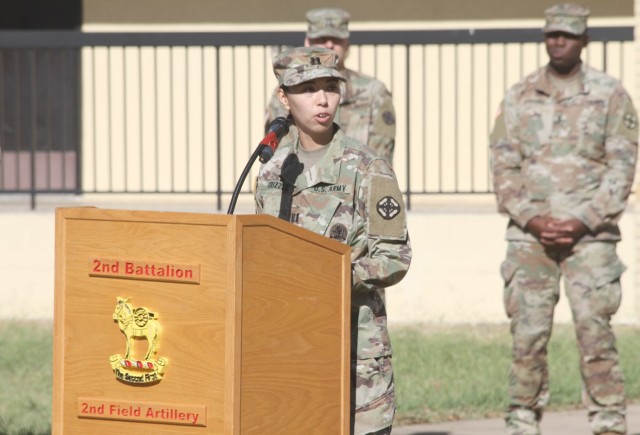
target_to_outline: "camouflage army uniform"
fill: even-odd
[[[347,79],[341,94],[341,101],[334,121],[339,125],[346,135],[355,139],[359,142],[367,145],[392,162],[395,142],[396,121],[392,98],[390,93],[382,82],[374,78],[350,69],[345,69],[342,73]],[[287,116],[287,112],[278,99],[276,89],[267,108],[267,125],[278,116]]]
[[[616,255],[615,247],[620,238],[618,224],[632,186],[636,160],[638,124],[632,101],[618,81],[583,64],[575,84],[563,91],[556,91],[549,79],[547,65],[515,84],[506,94],[490,140],[494,184],[499,210],[510,218],[507,230],[508,250],[501,272],[505,282],[504,297],[505,308],[510,319],[513,338],[513,357],[509,380],[509,410],[507,414],[507,427],[510,434],[539,434],[538,423],[549,397],[546,350],[552,327],[554,309],[559,297],[559,279],[564,275],[565,289],[570,304],[580,351],[580,367],[584,383],[583,400],[588,410],[593,433],[626,433],[623,379],[610,320],[621,301],[620,277],[625,268]],[[553,255],[531,234],[524,230],[529,220],[536,216],[548,216],[559,219],[578,218],[589,230],[567,255]]]
[[[394,173],[387,160],[380,158],[370,149],[349,138],[334,124],[336,132],[325,155],[313,166],[297,177],[293,196],[291,220],[294,224],[349,245],[351,249],[352,272],[352,383],[355,411],[354,434],[389,433],[395,411],[395,398],[391,359],[392,351],[387,329],[386,311],[382,294],[383,289],[400,281],[407,272],[411,257],[403,200]],[[278,216],[283,184],[280,177],[283,162],[288,155],[297,151],[300,143],[296,140],[281,145],[271,160],[262,167],[258,178],[255,197],[257,212]]]

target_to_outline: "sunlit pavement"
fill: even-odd
[[[504,420],[499,419],[469,420],[443,423],[394,427],[391,435],[499,435],[504,433]],[[588,424],[586,410],[580,409],[571,411],[549,412],[544,415],[540,428],[542,435],[587,435],[591,434]],[[640,435],[640,404],[628,405],[627,413],[628,435]]]

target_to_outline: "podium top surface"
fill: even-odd
[[[85,220],[108,221],[146,222],[223,226],[234,228],[264,226],[287,233],[321,246],[332,251],[342,254],[346,253],[350,250],[349,246],[332,239],[328,238],[269,215],[245,214],[236,215],[183,212],[165,212],[141,210],[105,209],[94,207],[64,207],[56,209],[56,220]]]

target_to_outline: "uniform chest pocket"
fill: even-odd
[[[294,199],[292,210],[292,219],[297,225],[310,230],[316,233],[330,237],[330,227],[338,220],[344,220],[347,224],[343,223],[344,229],[341,233],[345,241],[351,219],[350,216],[345,220],[347,216],[339,216],[338,212],[345,198],[343,198],[339,195],[323,193],[313,193],[305,192],[298,198]]]
[[[525,104],[523,110],[518,114],[516,130],[517,132],[516,136],[520,138],[522,153],[527,157],[538,154],[542,148],[544,144],[548,143],[551,133],[552,116],[553,106],[548,107],[540,102],[536,101]]]
[[[575,133],[578,138],[578,152],[583,156],[592,159],[599,159],[603,157],[605,153],[604,141],[607,115],[606,105],[604,101],[597,100],[593,101],[587,101],[571,109],[576,120],[577,118],[576,126],[577,130]]]
[[[268,215],[277,216],[279,215],[280,205],[282,193],[282,182],[278,181],[259,181],[256,191],[256,195],[260,202],[263,212]]]

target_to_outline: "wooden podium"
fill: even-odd
[[[56,212],[56,246],[53,435],[149,434],[257,434],[349,434],[350,248],[267,215],[224,215],[111,210],[92,208],[61,208]]]

